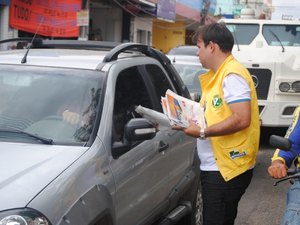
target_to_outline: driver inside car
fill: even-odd
[[[83,125],[83,121],[81,119],[81,115],[78,113],[74,111],[69,111],[71,110],[67,109],[62,112],[62,114],[63,120],[68,123],[72,125],[74,125],[78,124]]]

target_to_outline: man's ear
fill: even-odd
[[[212,52],[217,51],[215,50],[220,49],[218,44],[211,41],[209,43],[211,51]]]
[[[213,52],[215,51],[215,46],[216,44],[214,42],[210,41],[209,44],[209,46],[208,46],[212,53]]]

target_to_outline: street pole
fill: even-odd
[[[203,25],[205,24],[206,17],[210,6],[210,0],[204,0],[203,3],[203,5],[201,13],[201,19],[200,24]]]
[[[89,32],[89,25],[88,22],[86,26],[86,24],[84,25],[80,25],[79,28],[79,35],[78,40],[88,40]],[[89,15],[89,0],[82,0],[82,8],[81,12],[82,12],[86,11]]]

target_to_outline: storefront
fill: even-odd
[[[122,4],[116,4],[122,1],[111,1],[91,0],[89,6],[90,17],[89,32],[89,40],[98,40],[120,42],[137,42],[150,45],[152,42],[152,21],[155,16],[156,4],[149,2],[145,0],[141,1],[140,0],[132,1],[123,1]]]
[[[118,42],[136,42],[151,45],[166,52],[171,48],[177,45],[182,45],[188,43],[187,38],[193,29],[198,25],[201,18],[201,12],[204,0],[129,0],[62,0],[58,1],[24,0],[0,0],[0,38],[30,36],[32,37],[35,33],[39,36],[56,39],[67,38],[89,40],[109,41]],[[81,28],[85,28],[84,33]]]
[[[176,46],[183,45],[190,43],[193,30],[197,28],[200,22],[201,18],[201,13],[203,5],[203,0],[195,0],[191,1],[187,0],[157,0],[158,9],[163,2],[162,11],[164,12],[158,12],[158,19],[153,21],[153,46],[157,48],[166,53],[172,48]],[[173,15],[173,18],[170,16]]]
[[[10,38],[16,37],[17,35],[17,31],[14,30],[9,27],[9,10],[10,0],[0,0],[0,40]]]

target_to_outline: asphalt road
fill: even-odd
[[[270,160],[274,151],[274,149],[267,144],[267,138],[264,138],[261,143],[261,146],[258,154],[256,168],[255,166],[253,179],[239,204],[238,215],[236,219],[235,225],[279,225],[284,211],[287,190],[290,185],[288,181],[281,183],[273,187],[274,179],[270,178],[267,172],[267,169],[270,164]],[[280,130],[278,134],[282,134]]]

